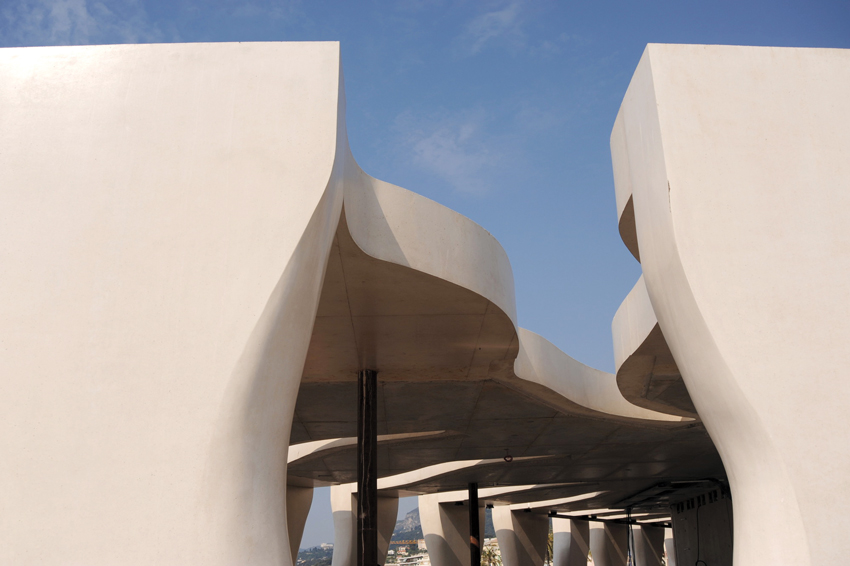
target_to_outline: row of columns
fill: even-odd
[[[634,566],[661,566],[663,556],[666,547],[668,566],[676,565],[671,529],[647,525],[633,526],[631,530],[627,524],[558,518],[552,518],[553,542],[552,566],[587,566],[589,551],[592,555],[595,566],[627,566],[630,533],[633,538],[632,547],[635,555]],[[432,566],[468,566],[477,562],[466,558],[470,552],[469,541],[471,532],[467,518],[472,507],[468,502],[442,501],[439,494],[419,496],[420,519]],[[549,527],[549,516],[512,509],[507,506],[498,506],[492,509],[493,523],[500,549],[503,566],[542,566],[546,556]],[[484,507],[477,507],[481,526],[484,521]],[[478,539],[483,541],[483,528],[479,528]]]
[[[481,544],[484,539],[484,507],[469,502],[440,501],[440,494],[419,496],[420,519],[432,566],[468,566],[480,561]],[[629,528],[626,524],[596,522],[554,517],[552,521],[553,541],[552,566],[587,566],[588,550],[593,556],[594,566],[627,566]],[[545,515],[498,506],[493,509],[493,522],[500,548],[503,566],[542,566],[545,559],[550,519]],[[331,486],[331,503],[334,525],[334,549],[332,566],[356,566],[359,554],[357,549],[358,497],[356,483]],[[671,529],[643,525],[632,527],[635,566],[661,566],[662,553],[666,550],[668,566],[676,566],[676,558]],[[288,485],[287,490],[287,518],[294,565],[313,496],[313,488]],[[388,550],[398,514],[398,497],[381,495],[377,500],[376,543],[376,564],[385,564]]]
[[[377,371],[364,370],[358,373],[358,420],[357,483],[332,486],[331,497],[335,534],[332,566],[377,566],[385,563],[398,512],[398,497],[378,497],[377,440]],[[629,536],[633,536],[634,566],[661,566],[665,542],[665,531],[662,527],[641,526],[631,529],[626,524],[593,522],[553,517],[553,566],[586,566],[589,550],[596,566],[627,566]],[[420,519],[431,562],[435,566],[480,566],[482,543],[484,539],[484,507],[479,505],[477,484],[470,483],[466,501],[442,501],[439,494],[419,496]],[[548,547],[549,516],[501,506],[493,508],[493,518],[503,566],[542,566]],[[290,485],[287,489],[287,523],[293,564],[297,563],[297,554],[313,495],[313,488]],[[676,555],[668,547],[668,557]]]

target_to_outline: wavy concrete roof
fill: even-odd
[[[616,376],[580,364],[539,335],[517,327],[512,269],[503,248],[486,230],[459,214],[411,191],[374,179],[360,169],[349,152],[345,152],[343,209],[330,252],[296,406],[292,432],[292,443],[354,436],[356,419],[356,372],[364,366],[379,371],[379,434],[394,436],[441,429],[451,436],[384,443],[379,449],[379,475],[395,475],[454,462],[481,461],[480,465],[461,467],[405,485],[405,493],[427,493],[460,488],[472,480],[488,485],[571,484],[565,492],[600,491],[607,498],[592,505],[608,505],[663,480],[723,476],[722,466],[701,426],[682,416],[661,413],[629,403],[618,388]],[[290,482],[319,484],[354,482],[354,446],[289,464]],[[501,459],[507,451],[517,459],[509,465]],[[611,489],[598,489],[598,481],[605,480]]]

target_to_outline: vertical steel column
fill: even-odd
[[[478,483],[468,483],[468,490],[469,518],[470,544],[470,566],[480,566],[481,562],[481,541],[479,540],[480,532],[478,497]]]
[[[358,375],[358,436],[357,495],[357,566],[377,566],[378,548],[377,511],[377,407],[377,372],[373,370],[361,370]]]

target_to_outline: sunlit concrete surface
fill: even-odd
[[[1,265],[0,379],[0,508],[7,510],[0,519],[0,564],[288,564],[291,558],[286,519],[286,457],[291,421],[326,264],[342,207],[342,164],[346,140],[337,43],[253,44],[245,43],[0,49],[0,210]]]
[[[836,534],[850,531],[849,426],[850,383],[845,374],[850,361],[850,229],[845,212],[850,206],[850,50],[667,45],[647,46],[618,113],[611,139],[620,234],[641,265],[646,297],[637,286],[614,321],[615,343],[622,343],[620,373],[634,355],[664,357],[668,348],[696,410],[718,448],[729,476],[734,504],[734,564],[741,566],[838,564],[850,554],[850,538]],[[641,380],[653,389],[649,362],[617,379],[627,397],[636,402]],[[644,395],[647,407],[672,400]],[[676,546],[681,565],[684,541],[677,535]],[[651,338],[652,319],[657,320],[658,341]],[[676,379],[669,364],[662,378]]]

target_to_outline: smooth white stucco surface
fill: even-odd
[[[850,532],[850,475],[850,428],[847,420],[850,386],[844,371],[850,363],[850,229],[845,216],[850,204],[850,52],[845,50],[710,46],[650,45],[640,61],[617,118],[611,142],[618,196],[631,191],[644,280],[655,313],[695,405],[723,459],[734,496],[734,562],[739,565],[838,563],[850,553],[850,538],[834,534]]]
[[[152,45],[0,49],[0,207],[5,215],[0,225],[0,341],[4,349],[0,361],[0,508],[15,511],[0,516],[0,562],[8,564],[262,564],[290,562],[285,511],[286,456],[292,412],[329,249],[343,203],[335,165],[342,130],[339,53],[337,43]]]

